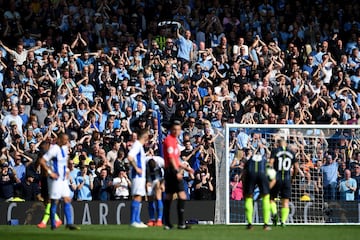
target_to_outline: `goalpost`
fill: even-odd
[[[324,196],[323,181],[320,164],[325,162],[325,156],[330,155],[341,166],[352,169],[358,155],[360,161],[360,127],[356,125],[268,125],[246,124],[226,124],[224,140],[221,136],[215,143],[217,155],[217,195],[215,217],[215,223],[222,224],[245,224],[244,205],[244,200],[235,200],[238,196],[232,195],[232,189],[239,184],[236,175],[240,175],[242,164],[242,149],[247,148],[254,149],[261,145],[261,151],[269,157],[277,139],[284,138],[295,152],[301,170],[296,177],[292,187],[292,195],[290,201],[290,212],[287,224],[316,224],[333,223],[352,224],[360,222],[360,204],[355,201],[339,201],[339,188],[335,188],[337,193],[334,200],[328,195]],[[262,223],[261,201],[254,201],[254,223]],[[234,166],[229,168],[235,157]],[[280,208],[280,202],[277,198],[278,208]]]

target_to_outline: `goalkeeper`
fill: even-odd
[[[247,149],[246,152],[246,157],[247,161],[245,165],[244,185],[245,201],[245,213],[246,219],[248,223],[247,228],[249,230],[253,228],[252,224],[253,216],[253,193],[257,184],[258,188],[259,187],[262,200],[262,204],[264,224],[264,230],[272,230],[268,225],[270,218],[270,191],[268,178],[266,175],[267,163],[266,154],[262,155],[258,153],[258,149],[254,150],[254,155],[251,150]]]
[[[273,166],[277,173],[276,176],[276,182],[275,186],[271,189],[270,198],[271,212],[273,216],[272,220],[274,225],[277,225],[279,218],[277,212],[277,208],[276,203],[274,200],[280,193],[281,201],[281,224],[283,227],[287,220],[289,213],[289,200],[291,196],[291,185],[292,181],[291,176],[291,167],[294,166],[294,171],[293,178],[295,177],[297,172],[299,168],[298,162],[296,161],[295,154],[291,151],[287,145],[286,141],[283,138],[278,141],[278,147],[272,151],[270,161],[270,165]]]

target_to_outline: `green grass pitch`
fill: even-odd
[[[125,225],[83,225],[80,231],[71,231],[67,230],[62,226],[54,231],[49,228],[45,229],[37,229],[36,226],[0,226],[0,233],[1,239],[8,240],[88,240],[118,240],[122,239],[127,240],[217,240],[228,240],[232,239],[241,240],[326,240],[356,240],[360,235],[360,226],[325,226],[321,225],[317,226],[299,226],[273,227],[273,231],[264,231],[261,226],[255,226],[253,230],[246,230],[244,225],[235,226],[217,225],[195,225],[189,230],[179,230],[175,229],[167,231],[158,227],[143,229],[135,229]]]

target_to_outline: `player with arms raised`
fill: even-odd
[[[51,145],[49,149],[40,159],[40,164],[44,170],[48,173],[48,179],[49,197],[51,200],[50,216],[51,224],[51,229],[53,230],[57,228],[55,217],[57,210],[57,205],[60,199],[62,198],[64,202],[64,212],[66,219],[67,224],[66,227],[71,230],[80,230],[77,226],[73,225],[73,220],[72,216],[71,205],[70,190],[67,178],[69,173],[67,165],[68,163],[69,148],[68,150],[69,142],[69,136],[65,134],[60,134],[57,140],[57,144]]]
[[[273,216],[273,224],[277,225],[278,222],[277,207],[274,199],[280,194],[281,200],[281,224],[283,227],[287,220],[289,213],[289,200],[291,196],[291,190],[292,178],[295,178],[299,167],[298,163],[296,160],[295,155],[287,145],[286,141],[283,139],[278,139],[278,147],[272,151],[270,161],[270,165],[277,171],[276,178],[276,182],[275,186],[271,189],[270,194],[271,208],[271,212]],[[291,177],[291,169],[294,165],[294,171]]]
[[[184,211],[186,198],[186,194],[184,189],[183,178],[183,170],[185,170],[192,174],[195,172],[189,165],[185,163],[181,163],[180,158],[180,150],[178,146],[178,142],[177,138],[181,133],[181,122],[177,120],[172,120],[170,134],[165,138],[163,146],[165,166],[165,191],[166,195],[164,203],[164,229],[169,230],[173,228],[172,224],[170,222],[170,208],[174,193],[176,193],[178,197],[177,202],[178,224],[178,229],[188,229],[189,227],[185,224],[184,217]]]
[[[253,155],[250,149],[245,152],[247,154],[246,158],[248,159],[245,165],[244,185],[245,201],[245,214],[248,224],[246,229],[252,229],[253,209],[253,193],[257,184],[259,188],[262,199],[262,203],[264,224],[264,230],[272,230],[268,225],[270,218],[270,191],[268,178],[266,175],[267,166],[268,162],[265,154],[261,155],[256,149]]]

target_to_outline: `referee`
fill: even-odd
[[[170,221],[170,209],[174,193],[178,194],[177,195],[177,202],[178,224],[178,229],[189,229],[189,226],[185,224],[184,217],[184,211],[186,198],[186,194],[184,190],[183,177],[183,170],[185,170],[192,174],[195,172],[189,165],[185,163],[181,163],[180,158],[180,150],[178,147],[178,142],[177,138],[181,133],[181,122],[177,120],[173,120],[171,123],[171,127],[170,134],[165,138],[164,143],[163,149],[164,153],[165,169],[164,180],[165,178],[165,191],[166,195],[164,203],[164,229],[169,230],[173,228],[173,226]]]

